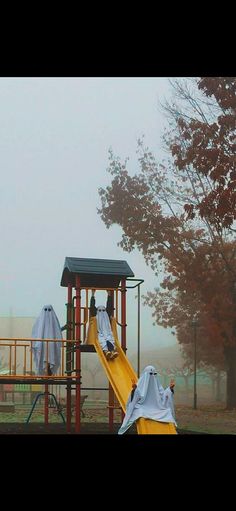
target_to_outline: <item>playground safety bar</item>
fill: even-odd
[[[26,381],[33,380],[37,383],[39,379],[43,381],[55,382],[63,379],[64,381],[69,378],[75,379],[79,379],[81,376],[70,374],[75,373],[79,371],[74,370],[68,375],[66,374],[65,367],[66,349],[70,346],[76,350],[80,348],[80,341],[72,339],[67,340],[63,339],[37,339],[30,337],[31,338],[5,337],[0,337],[0,347],[4,348],[5,352],[8,348],[8,363],[5,358],[5,367],[0,370],[0,381],[2,382],[6,380],[21,379]],[[36,341],[46,343],[46,367],[48,366],[49,352],[49,343],[60,343],[61,347],[61,363],[58,371],[56,375],[50,375],[45,372],[44,374],[38,374],[33,371],[33,354],[32,343]]]

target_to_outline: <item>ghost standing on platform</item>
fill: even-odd
[[[61,355],[61,342],[44,342],[36,340],[32,342],[32,348],[37,374],[41,375],[46,374],[51,375],[56,374],[60,365]],[[59,321],[53,308],[52,305],[45,305],[35,323],[32,330],[32,337],[36,339],[62,339],[62,335]],[[48,358],[47,355],[47,343],[48,345]]]

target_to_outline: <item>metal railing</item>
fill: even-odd
[[[33,338],[1,337],[0,339],[1,357],[0,382],[7,379],[9,380],[22,379],[26,382],[33,379],[48,380],[58,380],[70,378],[79,378],[79,376],[76,372],[76,368],[73,367],[69,375],[66,371],[66,352],[72,345],[74,349],[78,349],[80,345],[79,341],[60,339],[37,339]],[[49,362],[49,343],[60,343],[61,352],[60,365],[56,374],[48,374],[47,369]],[[46,344],[45,351],[46,356],[44,362],[45,366],[45,370],[43,374],[39,374],[37,373],[33,355],[33,345],[36,341],[41,342]]]

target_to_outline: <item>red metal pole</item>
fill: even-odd
[[[72,285],[68,283],[68,291],[67,312],[67,331],[66,338],[68,339],[72,339],[72,334],[73,330],[72,325]],[[67,418],[67,432],[71,432],[71,387],[72,386],[67,383],[67,402],[66,406],[67,414],[66,412]],[[69,368],[69,364],[71,366],[71,362],[67,361],[71,358],[71,352],[66,352],[67,362],[66,364],[66,368],[67,372],[71,367]],[[71,344],[70,342],[68,347],[67,345],[67,350],[72,348]],[[66,373],[67,375],[68,377],[68,373]]]
[[[67,306],[68,304],[67,315],[67,339],[72,339],[73,326],[72,325],[72,284],[68,284],[68,301]]]
[[[80,404],[81,400],[80,387],[80,381],[81,359],[80,347],[81,333],[81,306],[80,283],[80,278],[76,275],[76,304],[75,315],[76,329],[76,333],[75,337],[77,342],[76,345],[76,378],[78,379],[78,383],[76,386],[75,421],[75,432],[78,433],[80,432]]]
[[[112,387],[110,383],[109,384],[109,431],[112,432],[113,432],[114,422],[114,392]],[[114,308],[114,291],[111,291],[111,294],[112,308]],[[112,317],[113,315],[114,314],[112,310]]]
[[[122,323],[121,332],[121,344],[122,348],[126,355],[126,352],[126,306],[126,279],[122,279],[121,284],[121,289],[122,287],[121,294],[121,325]]]
[[[49,414],[48,407],[49,401],[48,397],[49,399],[48,392],[48,384],[45,384],[45,393],[44,410],[44,419],[45,425],[48,425],[48,418]]]

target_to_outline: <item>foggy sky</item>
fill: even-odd
[[[136,276],[145,280],[141,291],[153,290],[158,283],[154,273],[146,266],[142,256],[138,251],[127,253],[116,246],[123,232],[117,225],[107,230],[97,212],[100,202],[97,188],[108,186],[112,177],[105,171],[108,166],[108,151],[111,146],[115,154],[123,158],[130,156],[129,168],[133,173],[137,167],[137,138],[144,134],[146,143],[157,155],[161,154],[161,134],[165,120],[158,108],[158,101],[169,95],[168,79],[162,78],[0,78],[0,162],[1,178],[0,195],[1,239],[0,262],[0,316],[38,316],[44,304],[52,303],[62,326],[66,320],[66,289],[59,286],[66,256],[74,257],[120,259],[127,261]],[[142,349],[165,346],[176,342],[170,332],[152,325],[151,310],[142,306],[141,327]],[[127,293],[128,344],[136,339],[137,331],[136,303],[134,289]]]

